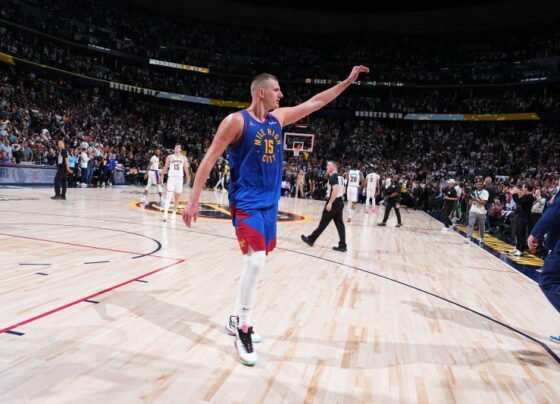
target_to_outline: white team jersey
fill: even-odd
[[[158,170],[159,168],[159,158],[155,155],[151,157],[150,162],[150,170]]]
[[[171,157],[169,166],[168,177],[172,177],[183,178],[184,176],[184,165],[186,164],[188,168],[188,161],[186,157],[182,156],[177,157],[174,153]]]
[[[360,171],[358,170],[350,170],[348,173],[348,187],[359,187],[360,185]]]
[[[380,176],[376,173],[370,173],[366,176],[367,188],[372,189],[377,188],[377,187],[379,183]]]
[[[338,188],[337,198],[339,197],[343,197],[344,193],[344,179],[341,174],[340,176],[337,172],[336,174],[339,187]],[[332,187],[329,180],[327,184],[327,199],[329,199],[331,195],[331,191]]]

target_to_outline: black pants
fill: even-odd
[[[67,189],[67,172],[66,167],[58,167],[57,172],[55,176],[54,183],[55,195],[65,197],[65,196]]]
[[[384,216],[382,222],[385,223],[387,222],[391,209],[394,209],[399,225],[401,222],[401,217],[399,208],[397,207],[397,203],[393,201],[387,199],[386,203]]]
[[[516,232],[515,230],[516,237],[516,249],[522,252],[528,247],[526,241],[528,236],[527,235],[529,221],[528,217],[522,215],[518,215],[516,219]]]
[[[343,215],[344,203],[342,198],[336,198],[333,203],[331,211],[327,211],[326,208],[323,210],[321,219],[318,227],[313,232],[308,238],[313,242],[319,237],[331,221],[334,221],[336,227],[338,232],[339,238],[339,247],[347,247],[345,239],[345,226],[343,220]]]
[[[454,206],[454,204],[446,203],[445,202],[442,211],[442,220],[446,228],[449,228],[452,224],[452,222],[450,218],[450,215],[453,210]]]

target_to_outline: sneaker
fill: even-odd
[[[513,255],[517,257],[520,257],[524,255],[522,251],[516,250]]]
[[[66,200],[66,197],[64,196],[60,196],[61,201],[62,200]]]
[[[225,329],[228,335],[232,336],[236,336],[236,333],[238,318],[237,316],[230,316],[228,321],[225,326]],[[262,342],[262,336],[261,336],[253,331],[252,332],[252,342],[254,343],[258,343]]]
[[[386,226],[386,223],[382,222],[377,224],[379,226]]]
[[[441,230],[444,232],[451,230],[447,227],[443,227]]]
[[[351,222],[351,218],[349,216],[347,219],[348,224],[349,223]]]
[[[399,223],[394,227],[398,227],[396,228],[403,226],[403,224],[402,223]]]
[[[333,249],[333,250],[341,252],[345,252],[347,251],[347,247],[335,246],[331,248]]]
[[[53,196],[52,195],[51,199],[56,200],[62,199],[61,198],[61,196],[57,195]]]
[[[303,241],[307,244],[312,247],[314,244],[314,242],[310,240],[310,238],[308,236],[302,235],[301,236],[302,241]]]
[[[554,342],[559,343],[560,343],[560,335],[552,335],[548,337],[550,338],[549,339]]]
[[[252,327],[246,325],[237,328],[235,342],[234,340],[234,345],[237,351],[240,361],[244,364],[248,366],[253,366],[258,362],[258,357],[254,349],[252,340],[251,336],[252,332]]]

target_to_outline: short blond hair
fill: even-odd
[[[273,75],[266,73],[262,73],[258,75],[252,80],[250,88],[251,94],[254,94],[258,88],[260,88],[265,87],[265,83],[269,80],[273,80],[278,82],[278,79]]]

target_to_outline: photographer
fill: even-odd
[[[485,228],[485,224],[487,212],[486,207],[489,195],[488,192],[484,188],[482,177],[476,177],[475,182],[475,189],[469,195],[469,200],[471,204],[468,217],[468,224],[467,237],[470,241],[475,224],[478,223],[480,238],[480,244],[484,243]]]

